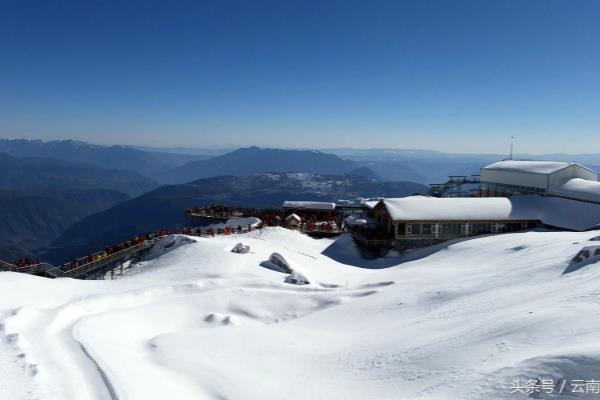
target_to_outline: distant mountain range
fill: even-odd
[[[84,163],[108,169],[135,171],[151,178],[167,169],[173,168],[203,157],[196,155],[179,154],[143,151],[127,146],[104,146],[69,140],[65,140],[45,142],[38,140],[6,139],[0,139],[0,153],[6,153],[18,157],[37,157],[58,159],[76,163]]]
[[[42,192],[58,190],[106,189],[121,192],[130,196],[136,196],[158,187],[157,182],[136,172],[130,171],[104,169],[87,164],[78,164],[50,158],[30,158],[14,157],[4,153],[0,153],[0,189],[7,190]]]
[[[159,184],[155,181],[134,171],[105,169],[92,165],[65,161],[58,158],[18,157],[0,152],[0,258],[9,259],[33,254],[38,247],[47,246],[69,227],[84,217],[112,207],[135,196],[156,188]]]
[[[18,157],[43,157],[88,164],[101,168],[134,171],[160,183],[183,183],[211,176],[230,175],[240,176],[263,172],[309,172],[319,174],[351,174],[392,181],[411,181],[427,184],[445,181],[448,175],[466,175],[477,174],[484,165],[507,157],[502,154],[459,154],[425,150],[397,149],[356,149],[294,150],[268,149],[253,147],[238,149],[225,153],[224,149],[170,148],[132,147],[128,146],[103,146],[69,140],[45,142],[37,140],[18,140],[0,139],[0,151]],[[517,154],[515,158],[561,160],[579,162],[600,171],[600,154],[549,154],[539,155]]]
[[[165,180],[171,183],[182,183],[208,177],[229,175],[236,176],[241,176],[265,172],[304,172],[331,175],[341,175],[348,174],[378,178],[376,174],[360,164],[353,161],[343,159],[335,155],[323,153],[319,151],[309,150],[293,150],[267,149],[254,147],[240,149],[206,160],[194,161],[165,172],[162,176]]]
[[[119,192],[103,189],[92,189],[88,190],[48,190],[31,192],[25,191],[8,191],[0,190],[0,259],[11,260],[24,256],[36,256],[36,249],[48,245],[57,238],[68,228],[85,217],[110,208],[129,199],[127,195]]]
[[[184,184],[164,186],[131,200],[125,202],[103,212],[87,217],[70,228],[55,241],[46,253],[46,258],[55,262],[61,262],[136,235],[164,228],[171,229],[184,226],[184,209],[195,206],[203,206],[216,203],[245,207],[280,207],[284,200],[300,200],[333,201],[350,198],[383,196],[398,197],[425,192],[428,187],[410,182],[383,182],[359,176],[328,176],[305,173],[264,173],[243,177],[230,176],[207,178]]]

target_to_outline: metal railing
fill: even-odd
[[[98,259],[85,263],[73,268],[68,264],[60,266],[56,266],[46,263],[42,263],[23,266],[17,266],[0,260],[0,271],[18,272],[36,275],[43,275],[58,278],[66,277],[75,278],[84,277],[90,275],[106,266],[119,261],[125,261],[140,252],[149,249],[153,244],[156,239],[150,239],[138,244],[116,252]]]
[[[130,259],[137,254],[150,248],[162,236],[154,236],[136,244],[108,255],[104,252],[94,253],[87,257],[93,257],[92,261],[87,261],[88,258],[78,258],[73,261],[60,266],[43,263],[19,266],[0,260],[0,271],[4,271],[19,272],[56,278],[85,278],[97,274],[106,273],[109,271],[117,268],[117,266],[106,269],[110,264],[121,264]],[[225,232],[221,229],[207,228],[186,228],[177,232],[181,234],[193,236],[206,237],[218,235],[244,233],[258,229],[255,227],[244,226],[241,230],[235,229],[231,229]],[[333,225],[326,229],[324,225],[311,227],[311,230],[306,225],[295,228],[303,233],[328,233],[338,234],[343,232],[338,225],[333,229]],[[234,213],[239,212],[238,210],[229,210]]]
[[[74,278],[88,275],[112,263],[126,259],[133,255],[149,248],[153,245],[154,240],[152,239],[130,247],[98,259],[67,270],[63,270],[64,267],[56,267],[51,270],[47,271],[48,273],[56,276],[57,277],[69,277]]]
[[[31,274],[41,274],[49,267],[53,267],[49,264],[43,263],[32,264],[20,266],[13,264],[0,260],[0,271],[13,272],[19,272]]]

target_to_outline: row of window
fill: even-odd
[[[398,236],[431,236],[435,237],[442,236],[468,236],[492,233],[515,232],[529,229],[534,227],[535,223],[519,222],[496,223],[488,222],[475,223],[411,223],[398,225]]]
[[[524,195],[531,194],[540,194],[545,193],[545,189],[530,187],[516,185],[506,184],[487,182],[481,182],[480,189],[483,191],[487,190],[489,192]]]
[[[481,182],[480,188],[483,196],[485,196],[485,190],[489,196],[490,193],[499,194],[499,193],[513,195],[522,195],[543,194],[547,192],[543,189],[539,188],[527,187],[515,185],[486,182]],[[571,195],[561,194],[549,194],[553,196],[561,197],[590,203],[600,204],[600,199],[596,199],[588,197],[583,197],[576,194]]]

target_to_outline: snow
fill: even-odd
[[[335,203],[323,202],[299,201],[285,201],[283,204],[283,208],[292,209],[297,209],[318,210],[333,211],[337,205]]]
[[[548,191],[549,194],[554,195],[571,197],[594,201],[600,201],[600,182],[587,180],[579,178],[573,178],[562,184],[551,186]]]
[[[487,165],[482,169],[487,170],[505,171],[526,173],[549,174],[566,168],[574,164],[569,162],[549,161],[525,160],[504,160]]]
[[[440,198],[421,196],[411,196],[403,198],[392,198],[384,199],[383,202],[388,212],[393,220],[447,220],[451,221],[462,220],[523,220],[534,219],[532,214],[526,213],[513,213],[513,207],[510,199],[506,198]]]
[[[600,205],[555,197],[531,196],[514,196],[510,198],[496,197],[472,198],[440,198],[421,196],[409,196],[411,197],[383,199],[383,203],[393,220],[414,221],[461,221],[465,220],[482,221],[538,220],[545,224],[555,227],[580,231],[591,229],[600,225]]]
[[[7,272],[0,273],[0,314],[1,320],[0,362],[12,372],[0,377],[1,399],[77,400],[248,399],[458,399],[465,400],[530,398],[526,395],[510,394],[514,379],[597,379],[600,374],[600,350],[598,346],[600,290],[600,264],[592,263],[571,269],[574,255],[594,244],[599,232],[532,232],[487,236],[445,245],[402,265],[396,257],[365,261],[346,234],[338,240],[314,239],[284,228],[266,228],[248,233],[207,238],[179,236],[168,240],[176,242],[157,258],[136,265],[131,274],[114,281],[53,280]],[[276,252],[294,269],[295,277],[260,266]],[[236,254],[229,251],[241,241],[253,249],[249,254]],[[303,285],[290,284],[295,278],[309,282]],[[388,262],[388,269],[374,264]]]
[[[373,225],[376,223],[375,222],[372,218],[366,217],[362,215],[357,215],[353,214],[351,215],[350,215],[344,219],[345,224],[352,226],[360,226]]]
[[[285,218],[286,221],[289,220],[301,221],[302,219],[297,214],[293,213],[289,215]]]
[[[370,209],[372,209],[381,201],[379,200],[367,200],[369,201],[365,201],[361,203],[366,207]]]

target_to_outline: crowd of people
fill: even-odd
[[[27,270],[31,269],[36,266],[40,265],[41,263],[39,259],[31,259],[28,257],[22,257],[17,260],[11,263],[15,268],[18,271]]]
[[[180,233],[193,236],[209,236],[213,237],[217,235],[229,235],[237,233],[242,233],[251,231],[255,229],[252,225],[243,226],[239,225],[236,227],[232,227],[228,226],[222,227],[207,227],[185,228]],[[261,229],[262,227],[262,223],[256,227],[256,228]]]
[[[66,272],[84,265],[98,261],[120,252],[144,243],[147,241],[167,235],[172,233],[166,230],[158,230],[160,231],[150,233],[130,239],[114,245],[107,247],[103,250],[95,253],[91,253],[84,257],[76,258],[70,262],[66,263],[61,269]]]
[[[341,225],[340,217],[334,213],[317,213],[300,210],[294,212],[302,219],[297,226],[285,221],[292,212],[281,209],[271,208],[258,209],[256,208],[234,208],[221,205],[213,205],[206,207],[197,207],[186,210],[186,215],[194,215],[218,218],[235,218],[258,217],[262,222],[263,226],[280,226],[300,229],[304,231],[320,231],[331,232],[337,230]]]

